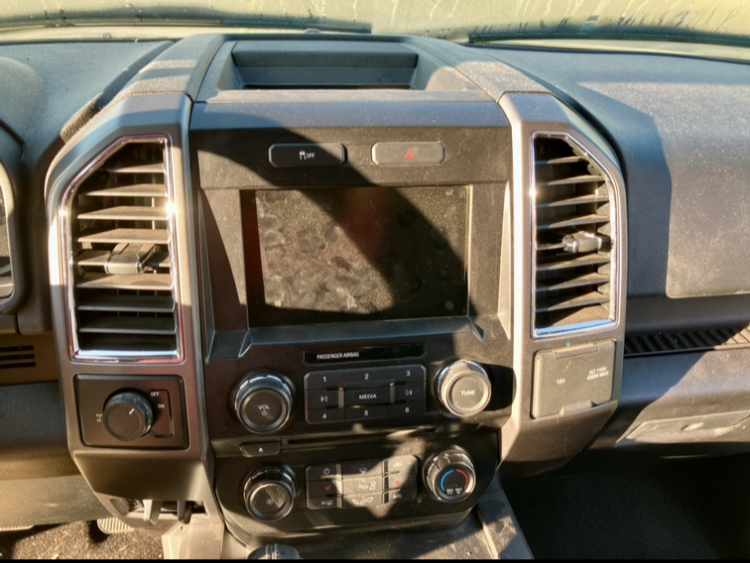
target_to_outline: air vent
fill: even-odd
[[[36,367],[36,360],[34,345],[20,345],[18,346],[10,346],[0,347],[0,370],[8,370],[32,368]]]
[[[535,310],[534,335],[540,337],[601,328],[615,321],[615,302],[613,290],[617,286],[615,267],[614,191],[609,177],[587,152],[568,136],[539,135],[534,138],[534,174],[535,178],[534,227],[534,242]]]
[[[745,348],[750,347],[750,327],[735,327],[733,328],[719,328],[680,332],[663,332],[632,336],[627,336],[625,340],[624,353],[626,357],[634,357],[728,349],[733,348]]]
[[[75,352],[79,357],[172,358],[180,357],[179,312],[176,303],[176,270],[173,266],[173,203],[171,199],[167,171],[168,153],[166,140],[128,141],[104,158],[78,187],[69,201],[68,241],[71,258],[70,303]]]

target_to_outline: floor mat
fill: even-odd
[[[693,462],[683,462],[615,472],[554,476],[513,483],[506,483],[505,488],[533,554],[538,558],[654,558],[709,559],[747,556],[747,524],[750,519],[750,488],[745,477],[750,465],[749,458],[723,458]]]
[[[94,522],[77,522],[56,526],[37,527],[27,531],[0,533],[0,559],[163,559],[163,554],[161,537],[147,532],[135,532],[108,536],[100,531]]]

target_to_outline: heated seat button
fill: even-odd
[[[379,142],[372,147],[372,159],[375,164],[387,166],[432,165],[437,165],[442,163],[445,159],[446,154],[445,147],[441,142],[415,142],[411,143],[395,142]]]
[[[346,406],[378,404],[389,404],[391,401],[391,387],[383,387],[381,388],[376,388],[356,390],[347,390],[345,396]]]
[[[302,144],[274,144],[269,149],[269,161],[275,167],[306,167],[339,166],[346,162],[346,150],[343,145],[335,143],[316,144],[306,143]]]

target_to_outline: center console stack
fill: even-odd
[[[504,202],[510,162],[510,128],[500,108],[466,79],[424,54],[397,44],[364,43],[358,46],[384,58],[380,64],[412,65],[399,71],[412,86],[398,90],[326,85],[326,90],[274,90],[251,83],[244,91],[219,91],[193,111],[190,140],[195,179],[201,190],[205,245],[203,269],[206,305],[213,313],[206,335],[209,352],[205,369],[209,432],[216,456],[217,494],[230,530],[240,537],[303,534],[336,527],[393,526],[395,521],[452,522],[469,512],[494,476],[499,462],[498,430],[508,416],[513,392],[508,338],[498,316]],[[251,42],[239,42],[230,49],[235,64],[265,64]],[[413,77],[431,71],[453,90],[414,89]],[[321,62],[334,65],[343,48],[327,53],[319,42]],[[395,76],[393,69],[366,68],[371,78]],[[328,67],[328,76],[346,78],[346,72]],[[218,53],[214,66],[232,65]],[[241,76],[254,76],[245,66]]]

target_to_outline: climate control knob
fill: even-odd
[[[239,419],[250,431],[257,433],[269,433],[281,429],[288,421],[291,415],[293,407],[294,388],[286,378],[276,375],[265,374],[246,377],[239,385],[234,396],[234,408]]]
[[[149,400],[138,392],[130,391],[123,391],[115,394],[108,399],[102,413],[102,423],[105,430],[113,437],[118,440],[127,442],[141,437],[148,433],[151,428],[154,417],[153,407]]]
[[[450,449],[435,455],[427,460],[424,466],[423,477],[425,484],[435,498],[441,501],[453,503],[462,501],[471,495],[475,488],[476,478],[474,467],[468,455],[459,449]]]
[[[457,416],[469,416],[474,415],[484,410],[490,402],[491,394],[491,386],[489,376],[483,367],[473,361],[455,361],[443,367],[437,375],[435,392],[439,400],[448,411]]]
[[[271,467],[258,470],[249,476],[245,483],[243,492],[246,507],[249,513],[258,519],[268,521],[281,519],[291,511],[296,497],[296,487],[293,475],[288,471],[281,468]]]

